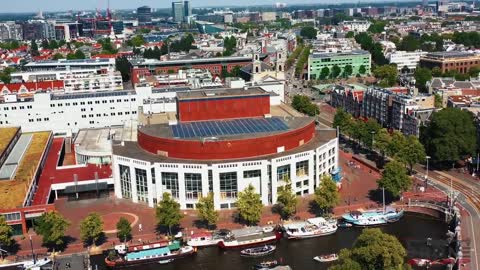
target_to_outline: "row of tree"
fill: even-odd
[[[299,44],[296,48],[288,58],[286,62],[286,68],[289,69],[295,62],[295,61],[300,55],[304,48],[304,46],[303,44]]]
[[[364,32],[356,35],[355,38],[356,42],[361,45],[361,48],[370,52],[374,63],[381,66],[387,64],[388,62],[383,53],[383,49],[381,44],[379,42],[375,42],[372,38],[370,34]]]
[[[300,78],[302,77],[304,68],[306,63],[307,63],[310,53],[311,49],[311,46],[308,46],[304,47],[297,61],[295,68],[295,75],[299,77]]]
[[[295,95],[292,100],[292,107],[298,111],[302,113],[306,114],[310,116],[314,116],[319,114],[319,109],[317,105],[313,103],[309,97],[308,96],[300,95]]]

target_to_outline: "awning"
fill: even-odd
[[[108,184],[105,182],[100,182],[98,183],[92,183],[80,185],[75,185],[67,186],[64,191],[65,194],[71,194],[84,192],[93,191],[97,191],[107,190],[108,188]]]

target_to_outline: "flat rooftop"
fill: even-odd
[[[64,59],[60,59],[58,60],[49,60],[30,62],[25,65],[26,67],[30,67],[60,65],[67,65],[65,66],[73,65],[71,66],[80,65],[94,65],[103,64],[101,65],[113,64],[115,63],[115,59],[78,59],[70,60]]]
[[[314,119],[310,117],[277,117],[267,118],[257,117],[255,118],[249,118],[222,120],[206,121],[200,121],[181,123],[174,125],[162,124],[150,125],[139,127],[139,131],[143,133],[154,137],[187,140],[201,140],[213,137],[217,140],[237,140],[255,137],[268,136],[285,132],[303,127],[311,123]]]
[[[177,97],[179,101],[186,100],[195,99],[204,99],[224,97],[235,97],[250,96],[265,95],[269,95],[269,93],[262,89],[258,87],[249,88],[245,89],[241,88],[227,88],[208,90],[203,90],[183,92],[178,92]]]
[[[22,135],[32,135],[31,140],[22,157],[18,164],[18,167],[12,180],[8,181],[0,181],[0,209],[10,209],[23,206],[27,193],[31,184],[31,181],[36,173],[50,137],[50,132],[38,132],[34,133],[25,133]]]
[[[128,127],[130,125],[126,124],[124,126],[120,126],[107,128],[103,128],[83,129],[79,131],[75,139],[75,152],[82,154],[87,154],[93,156],[100,156],[111,155],[112,150],[111,147],[111,143],[113,140],[122,141],[132,141],[133,134]]]
[[[7,147],[10,143],[19,129],[19,127],[10,127],[6,128],[0,128],[0,156],[3,154]]]
[[[336,53],[329,53],[315,52],[311,54],[311,57],[314,59],[330,58],[337,57],[346,57],[364,55],[369,55],[371,54],[367,51],[363,50],[352,50],[352,51]]]
[[[148,65],[159,66],[182,65],[187,64],[206,63],[229,62],[236,62],[251,61],[252,59],[251,57],[239,56],[233,56],[229,57],[225,57],[203,58],[194,58],[174,60],[161,61],[157,59],[133,59],[129,62],[134,66],[150,66]]]
[[[473,53],[457,51],[450,51],[448,52],[435,52],[429,53],[424,56],[426,58],[436,58],[440,59],[455,58],[461,58],[472,57],[477,56]]]
[[[141,160],[153,163],[156,162],[182,163],[203,164],[212,164],[225,163],[225,160],[195,160],[171,158],[150,153],[140,147],[137,142],[124,142],[123,146],[119,143],[115,143],[113,146],[113,154],[129,158]],[[272,154],[259,157],[255,157],[240,159],[233,159],[227,161],[229,162],[236,162],[257,160],[266,159],[272,159],[284,156],[308,151],[316,148],[320,145],[328,142],[336,137],[336,130],[328,128],[326,129],[317,129],[314,138],[309,142],[292,150],[287,151],[280,153]]]

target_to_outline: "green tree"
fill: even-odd
[[[13,241],[12,237],[13,235],[13,231],[12,227],[8,225],[4,216],[2,215],[0,215],[0,248],[4,248],[9,247],[12,245]]]
[[[328,67],[323,67],[320,74],[319,79],[321,80],[325,80],[330,75],[330,71]]]
[[[382,21],[378,20],[373,22],[368,29],[369,32],[373,33],[377,33],[377,34],[381,33],[385,31],[385,27],[387,22],[386,21]]]
[[[380,269],[389,270],[399,270],[404,269],[404,261],[407,254],[405,249],[396,237],[382,232],[379,228],[368,228],[363,230],[361,235],[356,240],[351,250],[341,250],[339,257],[340,266],[345,265],[351,268],[334,266],[328,269],[331,270],[343,270],[349,269],[354,270],[358,269],[367,270],[376,270]]]
[[[341,68],[337,65],[335,65],[332,67],[331,74],[330,74],[332,78],[336,78],[340,75],[341,71]]]
[[[395,85],[397,81],[398,71],[396,66],[394,65],[384,65],[376,68],[373,72],[376,78],[380,80],[379,84],[383,87],[390,87]]]
[[[454,162],[468,155],[473,155],[477,148],[477,144],[476,127],[474,117],[472,113],[456,108],[446,108],[432,114],[430,121],[424,130],[421,134],[421,140],[425,148],[428,155],[432,157],[432,161],[440,163],[444,163],[444,165],[450,165]]]
[[[419,50],[421,46],[420,40],[417,38],[411,35],[407,35],[407,36],[403,38],[399,46],[399,50],[408,51],[412,51]]]
[[[353,31],[349,31],[345,36],[345,38],[353,38],[355,34]]]
[[[380,131],[382,127],[381,126],[375,119],[371,118],[369,118],[365,124],[365,130],[363,134],[361,139],[364,145],[370,148],[374,147],[373,146],[372,144],[376,134]]]
[[[377,181],[379,188],[385,188],[385,190],[389,192],[392,196],[396,197],[400,196],[402,192],[409,190],[412,184],[411,178],[407,175],[407,171],[404,165],[396,160],[392,160],[385,165],[385,169],[382,173],[382,177]]]
[[[342,107],[336,109],[336,112],[333,120],[333,124],[332,124],[334,128],[339,128],[341,133],[348,135],[349,134],[349,130],[352,125],[353,119],[352,115],[346,112],[345,111]]]
[[[75,59],[85,59],[86,57],[84,53],[80,50],[76,50],[75,55]]]
[[[317,30],[314,27],[310,26],[306,26],[302,28],[300,32],[300,36],[301,36],[307,39],[316,39],[317,34]]]
[[[30,50],[30,54],[33,56],[38,56],[40,55],[38,50],[38,46],[35,40],[33,40],[31,41]]]
[[[61,247],[64,243],[65,232],[70,224],[62,215],[55,211],[51,211],[43,214],[39,217],[36,223],[35,231],[42,236],[42,241],[44,245],[51,247],[55,251],[55,247]]]
[[[339,194],[337,186],[335,182],[330,175],[323,175],[320,184],[317,188],[314,193],[314,200],[317,205],[322,211],[324,214],[329,211],[338,204],[339,200]]]
[[[419,162],[423,162],[426,156],[424,146],[420,142],[416,136],[411,135],[406,138],[406,142],[399,151],[396,156],[400,162],[404,163],[404,164],[409,166],[410,171],[411,173],[413,169],[413,165]]]
[[[438,67],[434,67],[431,71],[432,77],[438,77],[442,76],[442,72],[440,68]]]
[[[122,217],[121,217],[117,223],[116,225],[117,233],[117,237],[121,240],[125,241],[125,242],[131,239],[131,230],[132,232],[131,224],[126,218]]]
[[[80,234],[81,238],[84,243],[91,244],[95,245],[103,233],[103,221],[100,215],[99,214],[94,212],[95,213],[91,213],[81,221],[80,226]]]
[[[426,83],[432,79],[432,72],[431,70],[427,68],[422,68],[420,67],[416,69],[414,73],[414,77],[416,81],[416,87],[417,87],[423,92],[427,92]]]
[[[347,78],[351,76],[353,72],[353,68],[352,65],[349,64],[345,66],[343,71],[343,75],[346,79]]]
[[[215,210],[214,205],[214,197],[212,192],[211,192],[205,197],[201,197],[199,200],[198,204],[196,205],[200,219],[204,221],[209,225],[207,226],[213,226],[217,223],[219,216],[217,211]]]
[[[54,60],[63,59],[65,58],[64,55],[60,54],[61,53],[57,53],[53,55],[53,58]]]
[[[471,67],[468,73],[470,77],[478,77],[480,72],[480,67],[476,66],[472,67]]]
[[[292,100],[292,107],[298,111],[307,115],[312,116],[316,115],[319,113],[319,109],[317,105],[313,103],[312,103],[311,99],[307,96],[301,95],[295,95]]]
[[[391,136],[385,128],[381,128],[375,135],[374,146],[374,148],[378,149],[378,150],[382,156],[382,161],[383,161],[387,152],[389,146],[392,140]]]
[[[292,185],[290,179],[286,179],[286,183],[282,186],[278,187],[277,192],[277,205],[279,208],[281,217],[284,219],[288,219],[290,217],[295,213],[297,204],[297,197],[295,193],[294,193],[292,189]]]
[[[359,69],[359,73],[362,75],[364,75],[366,72],[366,67],[364,65],[360,65]]]
[[[0,81],[2,81],[4,83],[10,83],[11,81],[11,73],[15,71],[15,69],[11,67],[7,67],[2,71],[0,73]]]
[[[399,152],[406,143],[406,139],[404,135],[399,130],[398,132],[397,130],[392,133],[392,137],[388,146],[387,145],[387,150],[386,152],[388,156],[393,157]]]
[[[116,59],[116,69],[121,73],[122,79],[125,83],[126,82],[130,80],[130,64],[127,58],[125,57],[119,57],[117,58]]]
[[[435,93],[434,96],[434,104],[435,108],[442,108],[443,106],[443,99],[441,95],[437,93]]]
[[[156,216],[158,220],[159,225],[167,227],[170,235],[172,235],[172,228],[179,225],[183,215],[180,211],[180,204],[175,201],[171,196],[170,193],[165,192],[162,199],[156,207]]]
[[[241,219],[245,221],[248,225],[256,224],[260,219],[261,214],[263,205],[262,206],[261,198],[260,194],[256,193],[254,187],[250,184],[247,188],[238,194],[237,207]]]
[[[143,35],[138,35],[134,36],[131,40],[131,42],[132,46],[139,47],[146,43],[145,42]]]

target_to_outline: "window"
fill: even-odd
[[[91,105],[92,103],[92,101],[88,101],[87,104]]]
[[[277,168],[277,181],[288,181],[286,180],[291,179],[290,174],[290,165],[285,165]]]
[[[308,160],[304,160],[296,163],[296,175],[297,177],[308,176],[308,172],[309,168],[308,164],[309,162]]]
[[[201,174],[195,173],[185,173],[184,178],[185,176],[185,184],[186,198],[189,199],[197,199],[201,197],[202,191],[202,183]]]
[[[179,174],[175,173],[162,172],[162,176],[161,174],[162,180],[162,184],[163,188],[171,192],[173,198],[179,198],[179,192],[178,175]]]
[[[250,178],[261,177],[261,171],[259,170],[250,170],[248,171],[244,171],[243,173],[243,177],[246,178]]]
[[[132,198],[131,189],[131,185],[130,168],[127,166],[123,165],[119,165],[120,172],[120,176],[121,192],[123,198],[131,199]]]
[[[237,198],[237,173],[235,172],[229,172],[227,173],[220,173],[220,189],[221,197],[222,199],[229,198]]]
[[[213,174],[212,170],[209,170],[208,173],[208,180],[209,192],[213,192]]]
[[[8,213],[2,214],[5,218],[6,221],[17,221],[21,220],[21,216],[20,212],[16,212],[14,213]]]
[[[156,183],[155,168],[151,168],[151,174],[152,180],[152,184],[156,184]]]
[[[80,105],[85,105],[85,102],[80,102]]]
[[[135,168],[137,195],[138,201],[143,202],[148,202],[148,189],[147,178],[147,174],[146,170]]]

